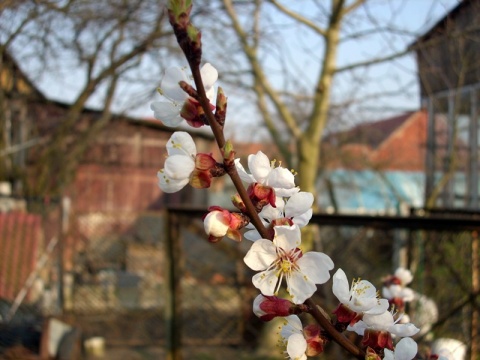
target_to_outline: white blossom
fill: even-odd
[[[287,290],[292,297],[292,301],[297,304],[303,303],[307,299],[312,296],[316,289],[316,284],[321,284],[326,282],[330,277],[329,271],[334,268],[333,261],[325,254],[318,252],[308,252],[304,254],[299,248],[301,241],[301,237],[300,228],[296,225],[291,226],[275,226],[275,235],[273,241],[262,239],[255,241],[243,260],[251,269],[262,272],[255,275],[252,280],[255,287],[259,289],[263,295],[270,296],[274,295],[278,292],[282,279],[285,277],[287,285]]]
[[[159,91],[164,98],[162,101],[156,101],[151,103],[151,108],[154,112],[154,117],[168,126],[175,127],[179,125],[183,120],[180,113],[185,103],[191,99],[188,94],[183,91],[179,86],[179,82],[183,81],[188,83],[191,81],[189,76],[186,72],[186,68],[175,67],[171,67],[166,70],[160,86]],[[207,63],[201,67],[201,75],[205,90],[210,101],[213,102],[215,90],[214,85],[218,77],[218,72],[211,64]]]
[[[355,331],[358,335],[364,335],[365,330],[368,329],[380,331],[386,331],[390,333],[399,337],[409,337],[415,335],[419,330],[416,326],[411,323],[406,323],[402,324],[398,323],[400,319],[394,320],[392,312],[387,311],[383,313],[378,315],[364,314],[363,319],[357,322],[353,325],[348,326],[347,330],[351,331]]]
[[[166,193],[172,193],[180,190],[189,183],[190,176],[195,168],[196,146],[191,136],[186,132],[179,131],[172,134],[166,145],[168,156],[163,167],[157,174],[159,187]]]
[[[291,360],[306,360],[307,358],[306,354],[307,346],[307,342],[303,334],[303,329],[302,324],[298,316],[294,315],[291,315],[284,318],[285,322],[280,332],[281,339],[282,343],[282,347],[286,348],[286,352]]]
[[[275,161],[270,162],[267,156],[259,150],[255,155],[251,154],[248,158],[248,167],[251,173],[252,174],[248,174],[240,162],[240,159],[235,159],[235,163],[238,172],[243,181],[250,183],[256,182],[274,188],[276,196],[287,197],[299,192],[299,188],[295,186],[294,177],[293,172],[281,166],[275,167]]]
[[[276,219],[287,218],[300,227],[306,226],[312,217],[312,206],[314,199],[313,194],[306,192],[298,192],[285,200],[281,197],[277,196],[275,202],[276,207],[274,207],[269,204],[265,206],[259,214],[259,216],[265,226],[272,224]],[[261,236],[257,230],[250,224],[246,227],[252,229],[244,233],[244,237],[249,240],[255,241],[261,238]]]
[[[365,280],[353,281],[350,288],[345,272],[339,268],[333,277],[333,285],[332,290],[334,294],[340,302],[355,312],[362,312],[366,314],[382,314],[388,309],[389,305],[388,300],[384,299],[378,299],[376,288],[370,282]]]

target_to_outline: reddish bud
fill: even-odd
[[[307,346],[306,355],[311,357],[318,355],[324,351],[324,347],[328,340],[322,335],[321,328],[316,324],[312,324],[304,327],[303,332],[305,338],[307,342]]]
[[[209,237],[209,241],[214,242],[218,242],[225,236],[226,236],[236,241],[241,241],[241,234],[239,230],[248,224],[249,220],[246,215],[238,213],[232,213],[227,210],[217,206],[213,206],[209,208],[209,213],[204,218],[204,227],[205,231]]]
[[[212,179],[211,169],[215,168],[217,164],[214,158],[209,154],[198,153],[195,158],[195,168],[191,174],[189,183],[192,187],[197,188],[206,188],[210,187]]]
[[[387,331],[375,330],[369,329],[365,329],[364,336],[362,342],[363,346],[368,346],[378,351],[386,348],[393,351],[394,348],[391,334]]]
[[[189,125],[195,128],[198,128],[209,123],[206,119],[205,113],[202,107],[199,102],[195,98],[189,97],[184,103],[180,112],[180,116],[187,121]],[[213,111],[215,108],[211,103],[209,108]]]
[[[276,207],[275,202],[276,198],[275,194],[275,190],[271,187],[257,183],[251,183],[247,189],[247,192],[253,204],[259,213],[265,205],[269,204],[273,207]]]
[[[352,310],[344,304],[340,303],[337,308],[333,311],[333,314],[335,314],[337,318],[337,322],[343,324],[347,326],[349,325],[353,325],[357,322],[362,319],[362,314],[360,314]]]
[[[291,301],[273,296],[265,296],[261,294],[255,298],[253,305],[253,311],[257,317],[264,321],[269,321],[276,317],[283,317],[298,313],[297,308],[298,306],[291,302]]]

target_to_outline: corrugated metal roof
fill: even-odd
[[[23,286],[29,275],[34,270],[37,259],[42,238],[41,223],[41,217],[38,215],[20,212],[0,213],[0,298],[4,298],[13,300]]]

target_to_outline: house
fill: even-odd
[[[429,117],[427,129],[426,176],[425,200],[428,207],[438,207],[458,209],[478,209],[480,205],[479,198],[479,158],[478,101],[480,93],[480,69],[478,65],[478,59],[480,55],[480,30],[478,26],[480,19],[480,0],[463,0],[429,30],[409,46],[416,54],[422,101],[422,106],[428,111]],[[439,132],[435,124],[438,119],[446,123],[446,128]],[[464,145],[458,147],[459,142]]]
[[[334,211],[346,213],[399,213],[409,206],[421,207],[423,203],[424,169],[427,115],[424,110],[408,112],[391,118],[378,121],[360,124],[349,130],[330,134],[324,139],[323,148],[323,171],[318,181],[319,195],[319,206],[326,211]]]
[[[166,154],[165,144],[175,129],[169,128],[152,119],[139,119],[121,115],[113,115],[111,119],[88,146],[76,167],[71,183],[62,191],[63,199],[43,199],[35,204],[40,212],[48,210],[56,224],[53,228],[62,239],[62,262],[60,267],[69,279],[65,284],[73,284],[72,279],[101,283],[98,274],[104,270],[140,274],[149,272],[151,265],[132,262],[142,252],[156,259],[161,258],[159,251],[164,230],[163,211],[167,205],[206,206],[208,202],[207,193],[186,188],[175,194],[163,194],[157,184],[156,173],[163,165]],[[38,90],[18,66],[9,54],[3,53],[1,61],[0,75],[3,104],[2,109],[5,119],[6,142],[2,150],[3,159],[0,163],[0,180],[10,182],[15,196],[23,198],[29,181],[35,181],[39,148],[49,142],[53,131],[65,118],[71,105],[50,100]],[[83,109],[73,131],[80,132],[94,125],[102,116],[101,110]],[[213,138],[201,132],[191,132],[199,152],[212,152]],[[30,274],[38,262],[38,258],[17,262],[21,269],[13,270],[23,274]],[[38,240],[32,254],[42,254],[48,242]],[[8,294],[14,294],[20,291],[22,280],[8,287]],[[3,258],[11,255],[11,251],[0,245],[0,264],[5,263]],[[28,215],[34,211],[31,200],[27,202]],[[38,226],[38,232],[47,225],[42,221]],[[71,295],[71,289],[64,289],[67,298]],[[160,281],[161,277],[155,272],[154,281]],[[17,222],[18,232],[22,229],[22,223]],[[0,220],[0,234],[4,227]],[[59,234],[62,220],[63,233]],[[61,206],[63,219],[59,217]],[[156,268],[163,267],[160,262]],[[1,296],[8,295],[2,291]]]

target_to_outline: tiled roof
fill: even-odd
[[[42,237],[41,224],[41,217],[38,215],[20,212],[0,213],[0,298],[13,300],[21,289],[28,277],[30,273],[34,270]]]
[[[327,143],[334,141],[340,145],[342,144],[351,143],[367,145],[374,149],[375,149],[393,133],[397,129],[407,121],[415,112],[408,112],[401,115],[387,119],[379,121],[365,123],[358,125],[351,129],[346,131],[331,134],[325,139]]]

